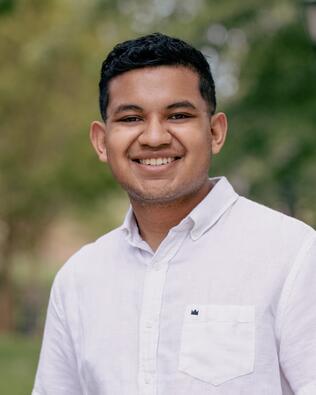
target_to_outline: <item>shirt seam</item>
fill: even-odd
[[[305,242],[299,251],[296,257],[293,265],[285,281],[281,294],[278,308],[277,309],[275,329],[276,337],[280,345],[281,339],[281,335],[283,324],[284,317],[287,305],[294,287],[294,285],[304,262],[304,259],[307,254],[312,246],[312,245],[315,240],[315,236],[313,233]]]
[[[60,294],[60,280],[61,282],[60,276],[61,276],[60,272],[58,272],[55,279],[54,283],[52,287],[51,298],[52,296],[52,302],[59,319],[62,324],[63,327],[65,327],[65,323],[64,316],[63,312],[64,308],[62,301],[62,298]]]

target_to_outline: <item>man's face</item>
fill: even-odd
[[[208,107],[199,90],[199,78],[196,73],[186,67],[161,66],[153,68],[145,68],[129,71],[114,78],[109,83],[109,100],[106,123],[94,122],[91,128],[92,141],[99,155],[100,159],[108,163],[115,178],[128,193],[132,201],[163,204],[194,196],[208,185],[208,171],[211,157],[212,145],[213,126]]]

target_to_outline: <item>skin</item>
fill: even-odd
[[[124,73],[112,79],[109,85],[109,100],[106,123],[95,121],[91,123],[90,134],[91,141],[101,161],[108,163],[115,178],[128,193],[140,231],[141,237],[155,250],[173,226],[177,225],[208,193],[213,186],[208,178],[208,172],[211,162],[212,155],[219,153],[225,141],[227,130],[227,121],[224,113],[216,113],[212,117],[208,110],[208,105],[200,94],[198,74],[188,68],[180,66],[158,66],[160,67],[137,69]],[[151,158],[172,158],[172,162],[156,166],[142,163],[140,161]]]

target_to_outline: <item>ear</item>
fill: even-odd
[[[106,127],[104,123],[99,121],[94,121],[91,123],[90,130],[90,140],[100,160],[101,161],[106,163],[108,161],[105,141]]]
[[[212,134],[211,149],[212,153],[215,154],[219,153],[223,146],[224,145],[227,133],[227,118],[225,114],[221,112],[214,114],[211,118],[211,136]]]

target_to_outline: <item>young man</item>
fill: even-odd
[[[91,126],[91,141],[101,161],[108,163],[114,176],[130,196],[131,207],[122,226],[83,248],[68,261],[57,275],[52,288],[41,354],[33,395],[254,395],[316,395],[316,236],[314,230],[298,221],[238,196],[225,178],[208,179],[208,171],[213,155],[220,151],[225,141],[227,126],[225,114],[215,112],[216,105],[214,84],[208,63],[200,52],[180,40],[159,34],[153,34],[117,45],[103,63],[100,84],[100,106],[103,122],[94,121]]]

